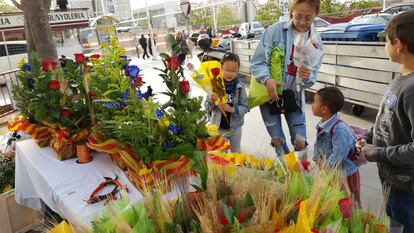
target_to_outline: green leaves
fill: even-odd
[[[233,212],[226,204],[223,204],[223,212],[228,222],[231,223],[233,222],[234,213]]]

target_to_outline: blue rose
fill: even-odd
[[[171,124],[170,126],[169,124],[168,130],[172,132],[174,135],[178,135],[180,131],[178,127],[175,125]]]
[[[138,76],[141,70],[135,65],[130,65],[132,66],[129,66],[127,71],[129,76],[133,79],[136,79]]]
[[[30,71],[31,71],[31,66],[27,63],[26,62],[23,66],[23,70]]]
[[[160,118],[165,114],[163,110],[159,108],[158,107],[155,111],[155,114],[158,119],[162,119]]]

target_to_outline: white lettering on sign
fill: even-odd
[[[86,9],[81,9],[83,10],[79,10],[59,11],[49,12],[48,17],[49,22],[51,25],[58,24],[75,22],[80,21],[88,21],[88,14]],[[6,28],[23,27],[24,25],[24,18],[23,13],[19,12],[20,13],[4,15],[0,15],[0,29]]]
[[[48,19],[50,23],[62,21],[86,20],[88,19],[83,12],[67,12],[69,13],[59,14],[50,14],[48,15]]]

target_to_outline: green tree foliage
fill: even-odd
[[[177,23],[178,26],[182,26],[186,25],[186,19],[182,13],[178,13],[180,14],[176,14],[175,16]]]
[[[207,8],[203,8],[197,9],[192,11],[190,15],[190,21],[192,25],[201,25],[205,27],[214,25],[213,24],[213,17],[212,10],[213,9],[205,7]]]
[[[221,6],[219,9],[218,16],[218,26],[229,26],[231,25],[240,23],[240,20],[239,20],[235,18],[233,10],[229,7],[225,6]]]
[[[323,15],[333,14],[342,12],[343,11],[343,7],[339,1],[337,0],[321,0],[320,10],[320,14]]]
[[[367,0],[353,0],[351,3],[351,9],[354,10],[358,10],[369,9],[373,7],[377,7],[380,6],[380,2],[379,1]]]
[[[10,12],[14,12],[19,11],[17,7],[8,3],[4,0],[0,0],[0,11],[1,13]]]
[[[279,18],[281,14],[281,12],[276,2],[273,1],[269,1],[259,9],[258,8],[257,14],[255,20],[257,21],[259,21],[263,24],[271,24],[278,21]]]

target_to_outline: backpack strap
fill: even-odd
[[[333,137],[333,133],[334,129],[339,123],[344,122],[342,119],[340,119],[336,122],[335,123],[331,128],[330,131],[329,135],[330,133],[331,140]]]

